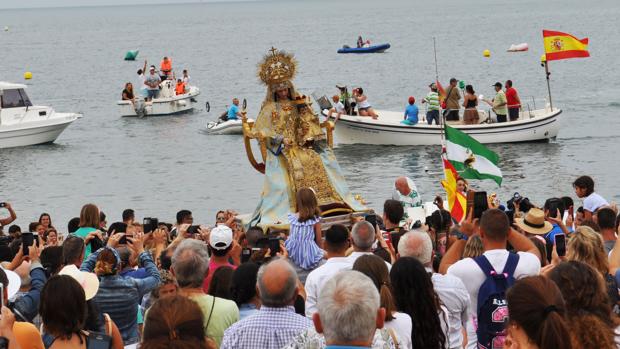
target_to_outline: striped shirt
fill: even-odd
[[[251,349],[255,348],[268,349],[279,349],[287,345],[296,337],[304,331],[313,326],[312,321],[304,316],[295,313],[294,307],[290,306],[277,308],[262,306],[258,312],[234,324],[225,331],[223,341],[219,349]]]
[[[424,98],[426,102],[427,104],[428,102],[428,106],[427,110],[430,111],[435,110],[439,110],[440,108],[439,97],[437,92],[432,91]]]
[[[307,270],[311,270],[317,267],[319,263],[323,258],[323,252],[316,243],[314,225],[320,221],[319,217],[312,218],[304,222],[299,222],[297,214],[289,213],[288,216],[290,224],[290,231],[288,239],[285,242],[285,246],[289,254],[289,258],[294,264],[303,269]]]

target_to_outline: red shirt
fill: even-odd
[[[211,260],[209,264],[209,271],[207,276],[204,280],[203,285],[203,290],[206,294],[208,292],[209,286],[215,272],[218,268],[224,266],[228,266],[234,269],[238,268],[234,265],[229,263],[221,264],[219,264],[212,260]]]
[[[516,89],[512,87],[506,89],[505,93],[507,101],[507,107],[510,108],[519,108],[520,104],[517,99],[518,95]]]

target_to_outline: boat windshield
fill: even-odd
[[[2,94],[0,94],[1,104],[1,108],[8,108],[25,107],[32,106],[32,104],[26,93],[23,89],[7,89],[2,91]]]

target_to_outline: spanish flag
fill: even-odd
[[[566,59],[570,58],[589,57],[588,46],[588,38],[579,39],[569,34],[561,32],[548,30],[543,30],[543,35],[546,57],[547,61]]]
[[[448,160],[445,155],[445,148],[442,157],[444,168],[445,180],[440,181],[446,191],[451,215],[456,221],[461,222],[465,217],[467,204],[466,197],[461,193],[456,191],[457,185],[457,178],[459,177],[457,172],[453,165]]]

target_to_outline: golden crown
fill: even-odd
[[[260,65],[258,74],[261,80],[267,85],[274,85],[283,83],[292,80],[296,71],[296,62],[292,54],[289,54],[283,51],[279,51],[272,47]]]

